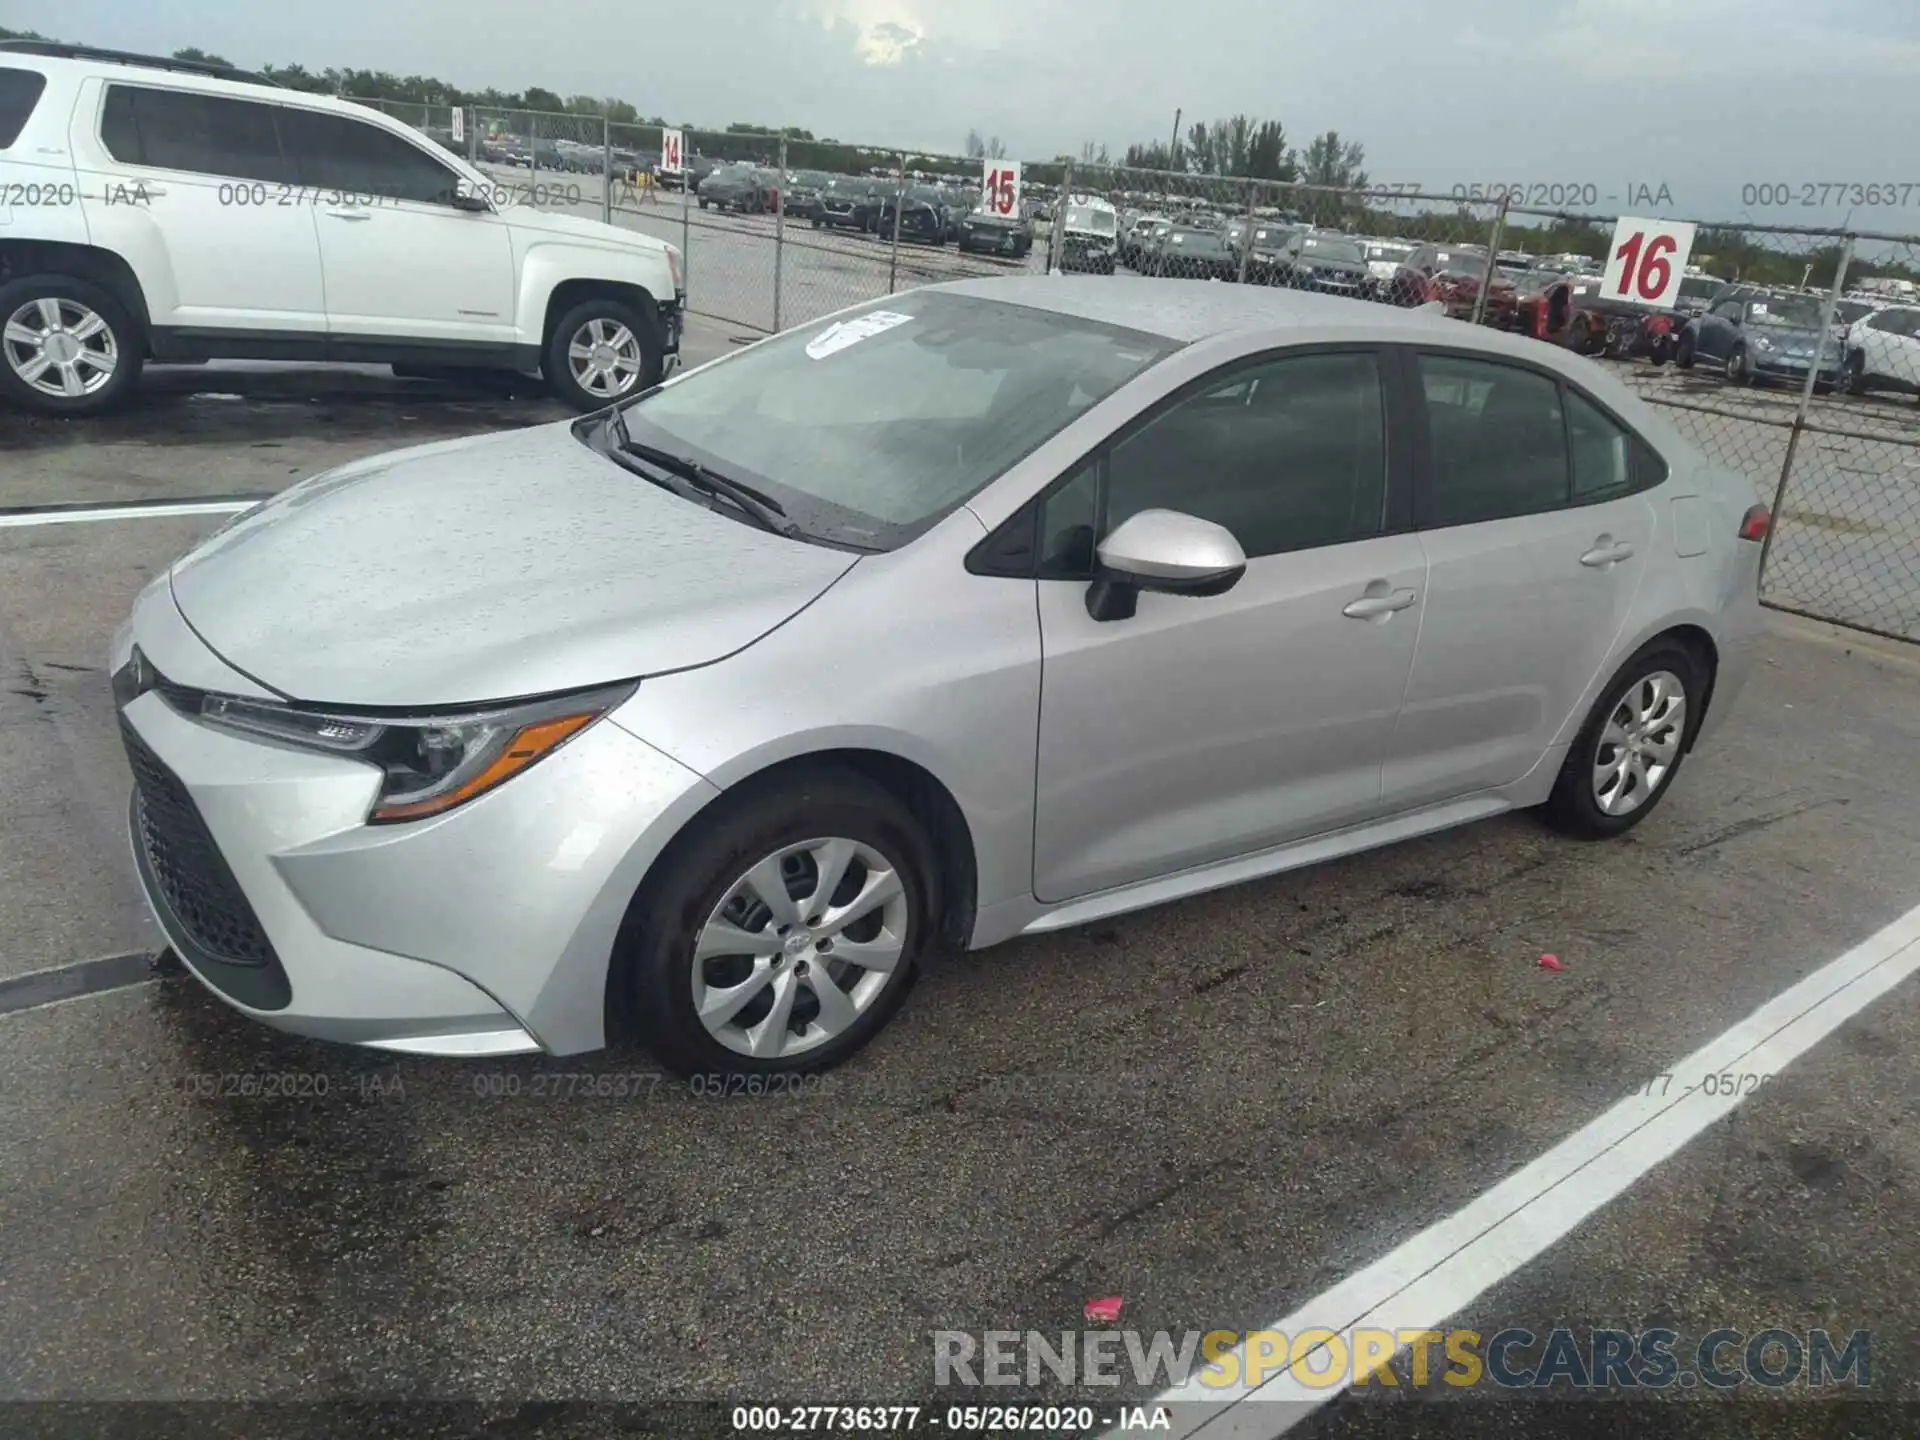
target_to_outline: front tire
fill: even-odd
[[[1729,353],[1725,366],[1725,378],[1729,383],[1739,385],[1751,385],[1755,383],[1755,378],[1747,348],[1744,344],[1736,344]]]
[[[750,786],[719,801],[691,830],[637,897],[623,934],[613,982],[624,986],[639,1037],[676,1074],[797,1074],[829,1069],[863,1048],[896,1012],[914,981],[918,959],[931,938],[940,899],[933,849],[909,810],[889,792],[857,772],[833,768]]]
[[[1857,397],[1866,395],[1868,389],[1865,376],[1865,362],[1863,352],[1856,350],[1849,353],[1845,362],[1839,387],[1846,394]]]
[[[1583,840],[1609,838],[1633,828],[1655,808],[1671,786],[1699,722],[1706,681],[1694,653],[1674,640],[1656,640],[1632,657],[1608,685],[1571,748],[1542,813],[1550,825]]]
[[[1682,334],[1676,345],[1674,355],[1674,365],[1681,370],[1689,370],[1693,368],[1696,357],[1694,336],[1689,332]]]
[[[664,349],[656,328],[627,303],[610,297],[595,297],[578,304],[561,316],[548,337],[542,372],[557,396],[583,413],[598,410],[659,383],[664,374]]]
[[[103,413],[122,405],[137,383],[145,360],[146,336],[114,295],[84,280],[60,274],[40,274],[0,284],[0,396],[24,408],[55,416],[80,417]]]

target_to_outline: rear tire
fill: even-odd
[[[25,276],[0,285],[0,331],[15,326],[38,337],[35,341],[0,338],[0,397],[20,407],[49,415],[78,418],[107,412],[123,404],[136,386],[145,361],[146,335],[113,294],[83,279],[56,273]]]
[[[1865,376],[1865,364],[1863,352],[1856,350],[1849,353],[1846,359],[1839,388],[1848,395],[1857,397],[1867,395],[1867,386]]]
[[[1541,814],[1552,827],[1576,838],[1601,839],[1619,835],[1639,824],[1663,800],[1684,760],[1699,722],[1706,678],[1694,653],[1674,639],[1657,639],[1630,658],[1604,690],[1574,742]],[[1672,704],[1674,686],[1678,687],[1678,709]],[[1666,763],[1657,767],[1670,741]],[[1602,777],[1615,778],[1610,790]]]
[[[940,898],[934,850],[909,810],[888,791],[854,770],[826,768],[744,788],[721,799],[689,829],[636,898],[622,930],[610,984],[618,986],[639,1037],[676,1074],[798,1075],[828,1069],[855,1054],[893,1017],[913,984],[918,960],[934,934]],[[877,903],[835,937],[803,922],[891,886],[888,873],[897,881],[899,900]],[[821,896],[823,841],[857,850],[832,896]],[[724,1023],[703,1021],[697,986],[709,1015],[727,992],[754,981],[759,985]],[[782,939],[782,918],[752,879],[756,874],[778,886],[798,909]],[[697,962],[696,947],[719,924],[722,942],[737,936],[756,958],[718,951]],[[868,969],[845,959],[857,946],[869,959],[895,951],[889,969]],[[849,1004],[834,1024],[822,978]],[[791,1004],[791,1023],[765,1028],[783,997]]]
[[[1696,356],[1694,338],[1691,333],[1683,333],[1676,344],[1673,358],[1675,366],[1682,370],[1689,370],[1693,368]]]

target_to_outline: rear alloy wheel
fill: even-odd
[[[823,771],[720,802],[636,903],[621,962],[639,1031],[665,1064],[680,1073],[778,1074],[817,1071],[842,1061],[863,1046],[889,1020],[909,989],[938,904],[932,851],[913,816],[887,790],[853,772]]]
[[[113,296],[83,280],[59,275],[39,275],[0,285],[0,394],[25,407],[53,415],[84,416],[109,410],[123,399],[137,381],[145,356],[133,322]]]
[[[550,336],[544,366],[546,379],[560,397],[581,411],[597,410],[658,383],[664,371],[664,354],[652,330],[630,306],[610,298],[593,298],[575,307],[560,319]]]
[[[1685,756],[1697,718],[1695,697],[1703,690],[1697,664],[1690,651],[1672,641],[1656,641],[1627,663],[1600,700],[1571,748],[1544,811],[1555,827],[1582,838],[1607,838],[1624,832],[1645,817],[1663,796]]]

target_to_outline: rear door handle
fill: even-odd
[[[1609,537],[1601,536],[1594,547],[1580,557],[1580,563],[1590,568],[1603,568],[1630,558],[1634,553],[1634,547],[1627,542],[1612,543]]]
[[[372,219],[371,211],[357,210],[329,209],[326,213],[330,216],[344,221],[357,222],[363,222]]]
[[[1390,593],[1366,595],[1346,605],[1342,612],[1346,617],[1365,620],[1380,618],[1411,607],[1416,603],[1417,593],[1411,589],[1401,589]]]

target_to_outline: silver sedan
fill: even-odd
[[[1715,469],[1625,389],[1576,356],[1432,315],[1316,295],[1168,282],[1057,277],[973,281],[898,295],[777,336],[581,421],[391,453],[306,480],[230,524],[151,583],[113,645],[116,698],[135,780],[130,819],[135,863],[159,925],[194,974],[246,1015],[300,1034],[427,1054],[573,1053],[636,1037],[681,1071],[792,1072],[842,1061],[888,1022],[928,953],[1058,929],[1529,806],[1575,836],[1613,836],[1644,820],[1742,687],[1757,630],[1756,571],[1768,519],[1743,477]]]

